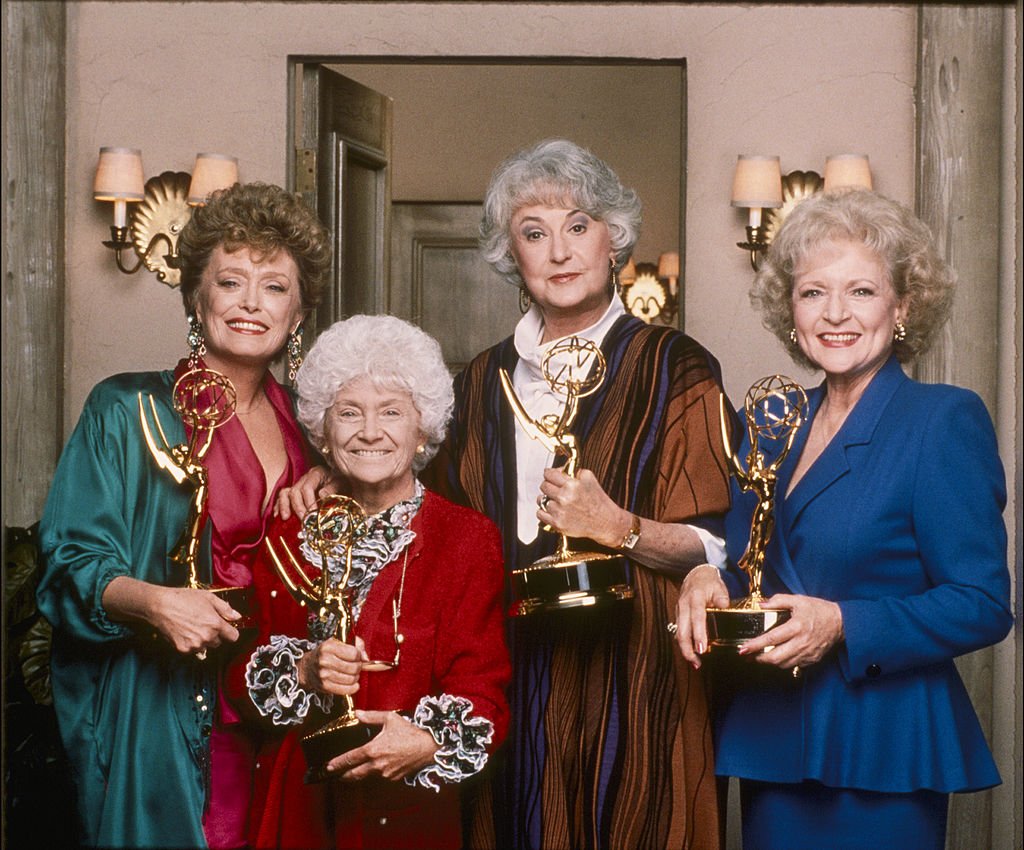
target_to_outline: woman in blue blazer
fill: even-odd
[[[774,533],[766,552],[763,590],[769,607],[790,610],[791,619],[743,645],[718,675],[716,707],[716,772],[740,778],[744,848],[943,848],[949,793],[989,788],[1001,781],[953,659],[1003,639],[1012,625],[1004,523],[1005,483],[990,416],[975,393],[951,386],[918,384],[900,366],[925,350],[949,315],[954,277],[935,252],[926,227],[902,206],[868,191],[850,190],[813,196],[799,204],[782,225],[753,286],[752,300],[797,362],[824,370],[826,380],[808,394],[807,415],[778,471]],[[746,577],[732,566],[725,574],[708,565],[693,570],[684,581],[677,610],[677,635],[684,657],[697,668],[708,644],[704,610],[746,593]],[[734,486],[726,538],[731,563],[746,550],[756,498]],[[783,448],[782,441],[758,440],[767,465]],[[745,458],[751,447],[745,438],[737,457]]]

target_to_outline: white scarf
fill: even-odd
[[[520,358],[513,373],[512,382],[517,396],[531,418],[536,421],[549,414],[560,414],[565,398],[552,391],[541,370],[541,364],[546,354],[560,339],[542,343],[544,328],[543,318],[537,304],[532,304],[515,329],[513,341]],[[539,523],[536,517],[537,503],[544,470],[551,466],[554,456],[540,442],[529,437],[517,423],[516,431],[517,505],[517,536],[524,543],[531,543],[539,534]],[[596,324],[570,335],[586,339],[600,347],[609,329],[626,312],[620,298],[613,296],[602,318]]]

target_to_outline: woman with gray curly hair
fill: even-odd
[[[318,338],[298,374],[299,416],[331,470],[332,490],[356,500],[368,516],[366,535],[355,541],[346,592],[350,599],[354,633],[347,644],[333,636],[336,622],[314,619],[282,589],[268,550],[254,573],[260,640],[243,674],[254,711],[270,729],[323,724],[336,695],[355,695],[360,722],[380,731],[366,743],[308,771],[296,733],[262,755],[266,779],[255,808],[250,839],[253,847],[461,847],[459,782],[479,772],[505,734],[509,714],[504,690],[510,675],[503,630],[501,541],[489,519],[425,489],[416,476],[444,440],[453,402],[452,382],[437,342],[420,329],[395,317],[357,315],[333,325]],[[322,565],[297,517],[277,520],[267,534],[274,547],[289,546],[318,571]],[[341,551],[326,557],[333,584],[340,582],[347,563]],[[326,791],[303,784],[304,773],[310,780],[335,779]]]
[[[640,201],[603,160],[573,142],[554,138],[515,153],[496,169],[485,197],[480,243],[485,257],[507,281],[520,287],[525,313],[512,336],[477,356],[457,379],[453,430],[431,471],[450,498],[488,514],[502,528],[507,570],[521,570],[555,551],[560,533],[629,559],[634,598],[597,605],[531,613],[512,619],[513,681],[509,694],[514,722],[494,780],[479,799],[469,843],[505,847],[718,847],[719,828],[706,700],[701,678],[682,663],[665,628],[682,578],[694,565],[723,560],[720,523],[728,504],[728,481],[717,415],[721,387],[718,363],[698,342],[672,328],[647,325],[627,313],[617,291],[617,274],[632,252],[641,225]],[[499,378],[504,369],[527,415],[536,422],[560,412],[566,401],[545,379],[542,363],[553,347],[574,336],[601,349],[608,369],[598,389],[580,400],[572,430],[581,457],[578,476],[568,476],[555,455],[519,427]],[[601,594],[597,576],[586,588]]]
[[[926,226],[904,207],[870,191],[848,190],[805,198],[785,220],[755,280],[751,295],[765,322],[799,362],[823,370],[824,382],[808,394],[808,412],[778,473],[774,534],[765,553],[763,607],[789,610],[789,619],[739,648],[746,670],[732,667],[716,692],[717,772],[740,778],[745,846],[771,848],[944,848],[948,793],[983,789],[999,783],[999,776],[953,658],[1001,640],[1012,625],[1003,510],[1007,493],[992,423],[981,399],[964,388],[916,383],[900,367],[925,351],[949,315],[954,275],[937,254]],[[698,570],[685,579],[677,610],[677,634],[683,656],[696,667],[707,647],[705,611],[746,593],[741,573]],[[734,486],[734,506],[727,519],[727,548],[732,564],[745,552],[757,499]],[[787,438],[759,440],[758,449],[770,466]],[[736,453],[743,458],[752,450],[747,437]]]
[[[509,627],[514,657],[509,741],[495,760],[492,781],[475,786],[467,844],[504,847],[719,847],[719,825],[709,721],[703,682],[679,657],[664,626],[678,595],[678,582],[695,564],[724,562],[722,519],[729,503],[729,486],[718,418],[721,384],[718,363],[698,342],[672,328],[648,325],[626,313],[615,282],[639,235],[640,201],[603,160],[571,141],[553,138],[514,153],[496,169],[485,197],[480,243],[484,255],[508,282],[519,287],[524,314],[513,335],[474,358],[456,380],[454,424],[435,461],[424,472],[425,480],[453,501],[486,514],[501,529],[506,571],[512,573],[556,552],[560,533],[628,559],[634,598],[613,603],[609,581],[586,575],[587,587],[603,603],[515,617]],[[608,368],[598,389],[580,400],[572,430],[581,458],[578,476],[566,476],[559,457],[521,430],[502,388],[501,370],[505,370],[527,415],[537,422],[561,411],[566,401],[545,379],[542,365],[548,351],[574,336],[600,348]],[[311,474],[278,501],[283,513],[311,508],[321,476]]]

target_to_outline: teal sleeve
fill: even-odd
[[[131,634],[131,628],[109,620],[102,604],[103,593],[112,579],[126,575],[159,584],[183,583],[170,580],[177,565],[171,564],[167,555],[185,521],[188,498],[153,461],[142,438],[138,409],[138,391],[156,395],[162,423],[169,440],[183,439],[184,433],[178,418],[160,392],[160,384],[120,375],[101,384],[93,391],[59,461],[41,522],[41,544],[45,567],[38,593],[39,608],[55,628],[74,638],[94,642],[120,640]]]

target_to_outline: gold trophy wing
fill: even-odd
[[[516,394],[506,370],[500,368],[499,373],[503,390],[517,420],[529,437],[538,441],[553,453],[558,453],[561,445],[555,435],[549,433],[531,418]]]
[[[141,391],[138,395],[139,417],[145,441],[150,452],[160,468],[167,470],[172,476],[177,484],[181,484],[188,476],[184,467],[176,461],[170,453],[170,447],[161,425],[152,395],[148,397],[150,407],[155,425],[161,440],[163,448],[157,446],[154,436],[150,428],[145,406]]]

